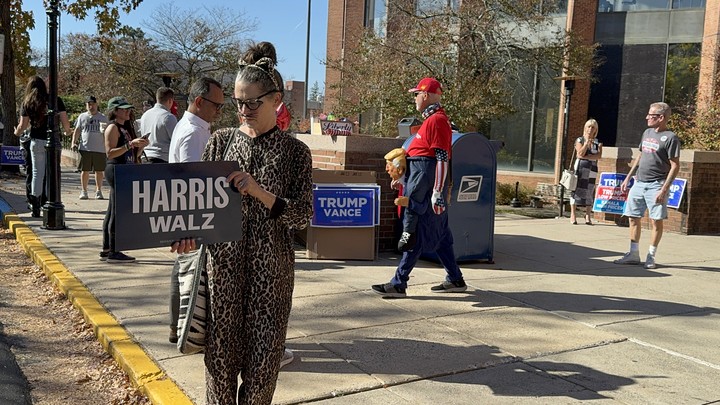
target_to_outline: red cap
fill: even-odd
[[[409,89],[409,92],[424,92],[438,94],[442,94],[442,87],[439,81],[434,78],[427,77],[420,80],[420,81],[415,88]]]

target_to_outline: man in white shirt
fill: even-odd
[[[174,129],[169,149],[169,163],[199,162],[211,135],[210,128],[211,123],[219,116],[224,105],[224,96],[220,83],[211,78],[200,78],[191,85],[188,97],[188,107],[183,116]],[[180,302],[180,298],[178,274],[179,266],[177,259],[171,273],[170,326],[170,333],[169,340],[172,344],[177,342],[177,325]]]
[[[174,91],[166,87],[161,87],[156,92],[156,104],[149,110],[143,114],[140,120],[140,132],[142,136],[148,136],[149,145],[144,148],[144,154],[148,163],[167,163],[172,134],[177,123],[177,118],[169,111],[174,101]]]
[[[90,176],[90,172],[94,171],[96,187],[95,199],[104,199],[101,189],[106,163],[105,139],[100,125],[109,123],[106,116],[98,111],[97,99],[93,96],[86,97],[86,107],[87,111],[79,115],[76,121],[74,131],[72,137],[72,151],[79,151],[80,157],[81,183],[82,190],[79,198],[82,200],[88,199],[88,188]]]

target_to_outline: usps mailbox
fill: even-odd
[[[457,261],[483,260],[493,263],[495,199],[497,168],[496,151],[501,145],[488,140],[484,135],[477,133],[454,133],[452,143],[450,203],[447,209],[449,224],[454,240],[454,253]],[[429,252],[422,257],[434,259],[435,254]],[[410,137],[403,146],[406,150],[412,139]]]

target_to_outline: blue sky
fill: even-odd
[[[278,69],[285,80],[305,81],[305,59],[307,20],[307,0],[265,0],[257,2],[243,2],[235,0],[202,0],[202,4],[209,8],[221,6],[240,11],[244,9],[248,17],[257,19],[257,30],[250,35],[253,41],[270,41],[276,46],[279,62]],[[310,87],[316,81],[324,90],[325,66],[321,63],[326,59],[327,23],[328,0],[311,0],[311,24],[309,79]],[[143,0],[139,7],[129,14],[121,16],[121,23],[140,28],[155,9],[170,4],[186,9],[191,8],[190,4],[198,4],[195,2],[177,1],[170,3],[166,0]],[[31,46],[43,50],[46,45],[47,19],[41,0],[24,0],[24,8],[33,11],[37,27],[30,32]],[[92,14],[84,21],[77,20],[73,17],[63,14],[61,18],[60,35],[79,32],[94,33],[96,29]]]

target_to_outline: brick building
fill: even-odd
[[[561,10],[552,18],[556,27],[565,28],[579,35],[586,44],[600,43],[598,54],[605,61],[596,73],[597,82],[575,80],[569,111],[567,138],[563,140],[565,82],[538,76],[537,72],[528,71],[528,81],[539,80],[538,91],[534,98],[517,100],[517,113],[492,122],[487,137],[505,141],[505,147],[498,157],[499,181],[508,182],[517,180],[534,188],[539,183],[555,184],[563,165],[563,142],[567,151],[571,150],[573,140],[581,134],[584,122],[591,117],[599,121],[600,131],[599,138],[606,146],[629,147],[636,145],[645,126],[644,117],[650,102],[665,101],[675,108],[687,105],[697,90],[699,101],[705,94],[712,94],[716,85],[715,78],[719,68],[717,39],[720,32],[720,0],[569,0],[559,2]],[[369,27],[384,35],[393,28],[387,25],[388,2],[408,0],[345,0],[328,2],[327,59],[339,59],[351,52],[363,30]],[[326,72],[326,89],[325,102],[330,110],[338,95],[332,85],[343,80],[339,71],[328,68]],[[453,7],[462,7],[462,3],[474,0],[416,0],[417,8],[434,2]],[[565,153],[565,165],[570,159],[570,153]]]

